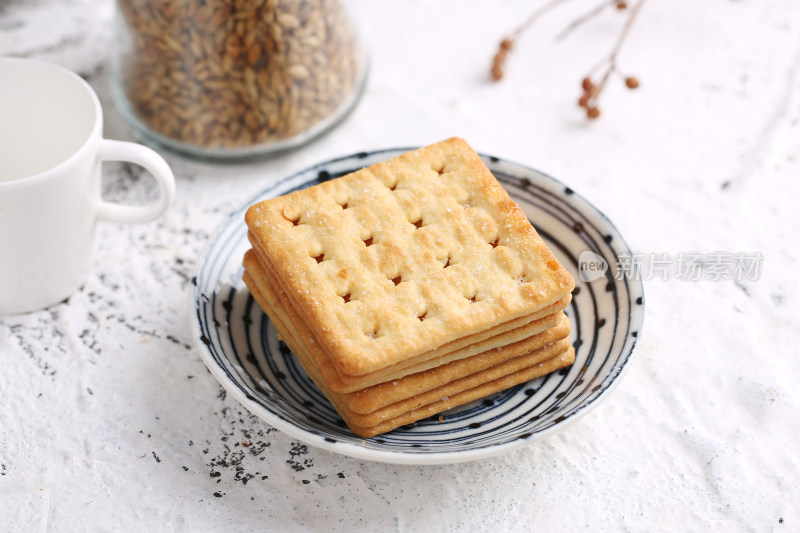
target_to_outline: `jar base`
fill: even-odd
[[[240,147],[224,147],[212,148],[181,142],[153,131],[138,117],[129,104],[119,80],[119,76],[112,76],[111,89],[112,100],[133,134],[140,141],[157,149],[163,149],[196,159],[210,161],[245,161],[275,155],[301,147],[332,129],[345,119],[355,108],[363,94],[368,76],[369,66],[367,58],[362,58],[362,66],[359,78],[350,93],[334,112],[327,117],[295,136],[266,143]]]

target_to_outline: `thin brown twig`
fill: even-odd
[[[617,57],[622,47],[630,32],[632,26],[642,7],[646,0],[639,0],[631,10],[630,14],[624,25],[612,50],[607,59],[609,67],[602,77],[600,84],[598,84],[598,90],[595,99],[603,89],[612,72],[617,71]]]
[[[512,48],[516,40],[538,20],[542,16],[555,7],[568,0],[552,0],[533,11],[528,18],[501,41],[499,48],[493,59],[491,71],[492,78],[497,81],[503,78],[503,67],[508,54]]]
[[[525,21],[513,31],[509,34],[508,38],[515,40],[537,20],[553,8],[568,0],[551,0],[551,1],[543,5],[538,9],[531,13]]]
[[[646,0],[639,0],[635,6],[631,9],[630,14],[611,53],[610,60],[616,63],[616,57],[627,37],[633,24]]]
[[[619,0],[607,0],[602,3],[575,20],[560,32],[556,37],[556,41],[560,41],[567,37],[571,32],[601,13],[607,8],[613,5],[617,5]]]

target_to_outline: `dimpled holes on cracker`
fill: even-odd
[[[451,139],[407,154],[317,186],[292,193],[279,208],[269,208],[270,202],[280,203],[281,199],[267,200],[261,209],[248,212],[247,222],[285,290],[331,360],[344,375],[364,375],[424,353],[459,338],[534,312],[561,299],[571,291],[573,280],[557,262],[521,212],[471,148],[461,139]],[[341,298],[323,298],[322,293],[334,293],[339,285],[320,272],[315,261],[298,261],[299,255],[309,256],[307,240],[313,237],[322,245],[312,251],[337,262],[349,285],[359,290],[358,314],[346,312]],[[457,257],[462,276],[447,273],[456,267]],[[296,230],[304,224],[311,235]]]

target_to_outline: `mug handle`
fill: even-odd
[[[137,164],[148,170],[156,179],[160,188],[160,194],[158,199],[150,204],[139,206],[124,205],[101,201],[99,206],[97,215],[99,220],[123,223],[144,223],[153,221],[165,213],[172,203],[175,193],[175,182],[173,173],[165,160],[154,150],[139,144],[105,139],[101,139],[99,147],[98,156],[101,161],[123,161]]]

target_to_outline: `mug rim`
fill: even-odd
[[[91,131],[79,148],[72,152],[70,156],[56,165],[37,173],[7,181],[0,181],[0,190],[28,186],[33,182],[43,181],[60,172],[84,155],[91,143],[96,141],[101,135],[101,130],[104,117],[99,99],[95,91],[87,81],[73,71],[54,63],[38,59],[11,57],[0,57],[0,66],[4,63],[21,63],[62,73],[77,83],[89,94],[93,104],[95,115]]]

